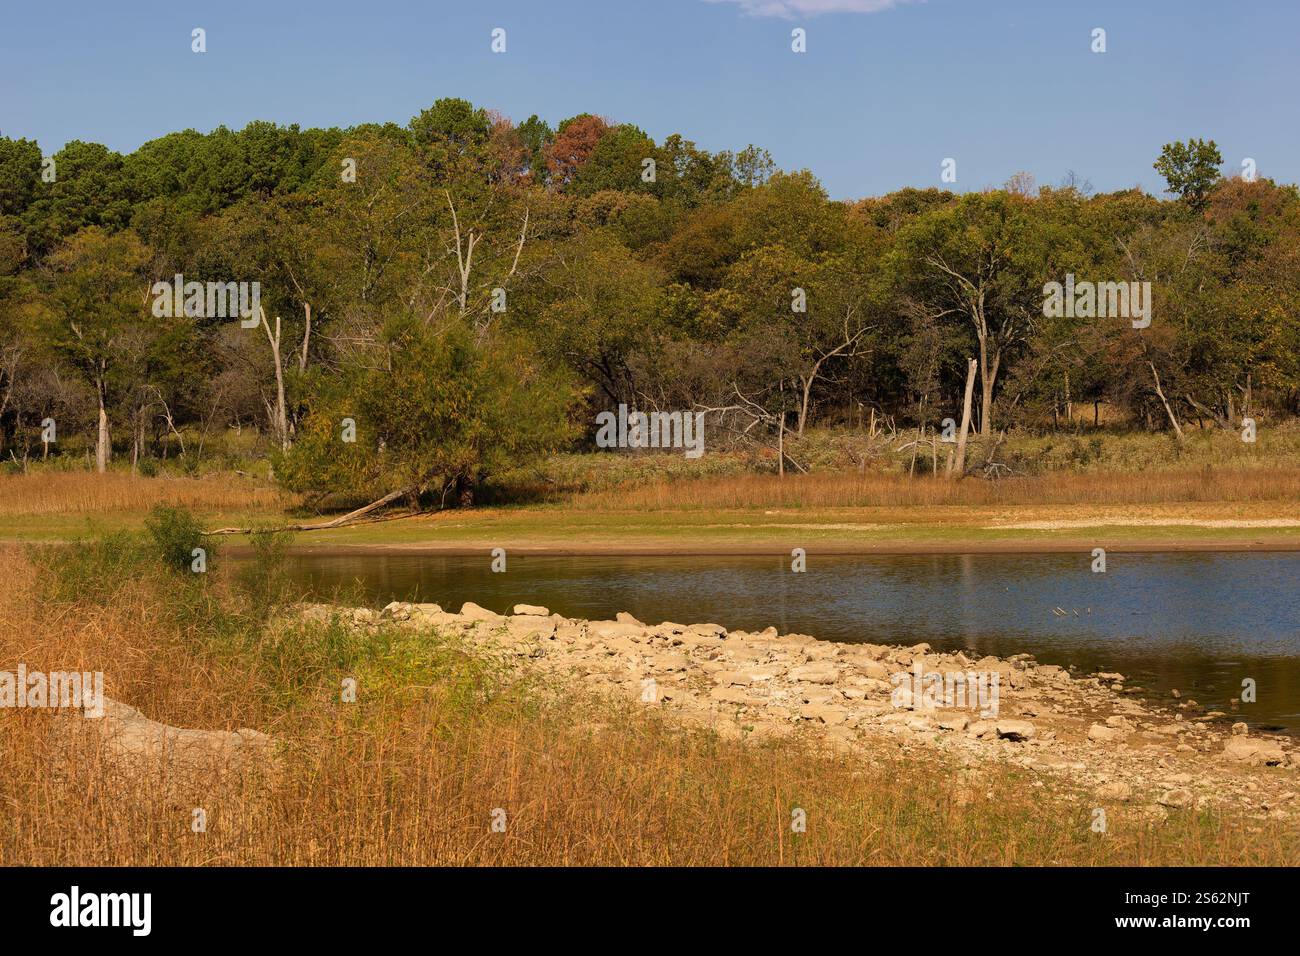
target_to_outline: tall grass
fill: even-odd
[[[912,478],[902,475],[844,473],[776,476],[752,474],[702,480],[654,481],[641,485],[574,495],[570,506],[583,510],[697,510],[721,508],[866,508],[962,506],[1184,504],[1191,502],[1270,502],[1295,507],[1300,501],[1300,469],[1202,469],[1167,470],[1144,475],[1077,473],[1054,473],[1032,478],[953,481],[938,477]]]
[[[1080,436],[1014,436],[1001,445],[996,459],[1015,463],[1020,474],[996,480],[951,481],[926,474],[908,474],[910,454],[850,432],[815,431],[791,446],[815,466],[808,475],[791,468],[783,479],[774,474],[774,460],[718,450],[695,460],[675,454],[611,454],[559,455],[495,478],[480,503],[550,502],[585,511],[666,510],[725,508],[829,508],[1054,505],[1132,505],[1270,502],[1273,513],[1300,502],[1300,429],[1277,429],[1262,433],[1259,445],[1248,445],[1224,431],[1193,433],[1184,449],[1165,436],[1144,434],[1096,434]],[[21,519],[61,516],[119,516],[130,524],[154,505],[204,513],[236,512],[239,524],[273,523],[301,505],[299,499],[262,482],[232,474],[196,479],[144,478],[122,473],[52,472],[0,477],[0,517],[29,528]],[[971,461],[982,460],[981,440],[972,444]],[[917,460],[929,468],[928,449]],[[946,450],[942,447],[938,464],[942,472]]]
[[[204,511],[255,508],[282,509],[292,504],[292,498],[274,487],[233,475],[192,479],[148,478],[113,471],[103,474],[88,472],[39,471],[23,475],[0,476],[0,516],[32,516],[74,514],[106,514],[143,511],[156,504]]]
[[[208,577],[165,569],[144,543],[122,536],[106,543],[32,552],[0,551],[0,668],[104,670],[108,694],[172,725],[226,729],[252,726],[281,740],[284,770],[274,785],[248,777],[194,796],[194,806],[169,802],[155,780],[111,777],[99,750],[77,751],[50,729],[58,717],[40,711],[0,711],[0,864],[196,865],[477,864],[529,865],[758,864],[1074,864],[1288,863],[1300,847],[1294,830],[1227,817],[1181,813],[1153,829],[1122,807],[1112,808],[1106,837],[1091,832],[1091,802],[1014,769],[964,770],[938,760],[882,750],[869,758],[826,752],[811,739],[727,741],[627,703],[616,703],[525,679],[503,662],[469,653],[452,638],[385,626],[369,631],[265,609],[217,565]],[[345,704],[339,689],[347,676],[357,681],[357,701]],[[191,830],[195,806],[207,811],[206,833]],[[806,813],[806,833],[791,829],[795,810]],[[494,812],[504,811],[505,832],[493,831]]]

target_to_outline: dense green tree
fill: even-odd
[[[554,139],[555,133],[547,123],[534,114],[517,126],[518,136],[523,148],[528,169],[535,182],[543,182],[545,178],[545,165],[544,150]]]
[[[902,291],[915,308],[935,320],[953,319],[973,335],[979,371],[980,395],[978,426],[981,434],[992,434],[994,393],[1000,375],[1023,347],[1043,310],[1042,283],[1048,273],[1045,236],[1028,200],[1003,192],[964,195],[955,205],[933,209],[901,230],[892,254]]]
[[[112,233],[91,225],[70,239],[48,258],[45,330],[50,348],[85,380],[95,393],[98,409],[96,448],[97,471],[105,472],[111,452],[111,437],[108,411],[121,389],[133,384],[131,359],[159,326],[149,319],[148,251],[131,231]]]
[[[291,489],[318,495],[332,493],[355,499],[407,499],[414,503],[427,496],[440,503],[453,493],[463,505],[471,503],[476,486],[492,475],[560,447],[573,436],[567,415],[574,394],[564,374],[539,362],[521,342],[498,334],[481,341],[468,324],[455,319],[433,326],[420,321],[398,320],[390,323],[371,349],[349,362],[334,377],[319,377],[297,442],[276,464],[278,476]]]
[[[14,139],[0,136],[0,216],[22,216],[33,198],[40,178],[42,158],[39,146],[35,141],[24,139]]]
[[[1034,189],[1026,176],[979,195],[911,188],[856,202],[833,201],[810,171],[778,172],[763,149],[709,152],[676,133],[658,143],[636,126],[581,113],[552,128],[535,114],[520,124],[461,99],[442,98],[403,125],[373,122],[338,131],[254,121],[242,129],[171,132],[122,157],[99,144],[72,141],[52,156],[46,177],[37,143],[0,137],[0,438],[9,443],[46,415],[95,432],[103,466],[115,435],[141,453],[197,448],[226,425],[265,427],[282,453],[279,473],[298,487],[359,497],[392,493],[456,500],[501,466],[490,436],[524,456],[567,433],[562,405],[578,423],[619,402],[666,408],[745,406],[751,437],[783,425],[794,435],[869,405],[895,423],[929,424],[959,412],[968,356],[980,358],[979,429],[1078,427],[1080,403],[1147,428],[1238,427],[1243,415],[1300,415],[1300,196],[1294,186],[1221,177],[1214,141],[1169,144],[1156,164],[1176,199],[1163,201],[1136,189],[1097,195],[1075,175],[1057,188]],[[179,273],[194,281],[259,281],[265,315],[250,329],[228,319],[151,317],[148,285]],[[1043,310],[1044,286],[1073,274],[1080,281],[1150,283],[1155,304],[1150,326]],[[545,410],[532,440],[500,411],[518,400]],[[335,444],[333,423],[350,409],[366,442]],[[384,402],[439,432],[424,443],[380,406]],[[522,369],[532,384],[511,389],[507,377]],[[429,392],[420,366],[444,385]]]
[[[1215,141],[1192,138],[1186,143],[1179,141],[1164,145],[1160,156],[1152,166],[1166,179],[1168,191],[1180,197],[1194,210],[1199,211],[1204,208],[1211,188],[1219,178],[1219,166],[1224,162]]]
[[[23,217],[28,229],[30,246],[36,253],[45,254],[60,240],[87,226],[97,226],[109,230],[123,229],[129,222],[134,194],[121,156],[101,145],[73,140],[53,155],[52,181],[40,180]]]

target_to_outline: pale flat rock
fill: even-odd
[[[634,638],[640,641],[645,637],[645,629],[642,625],[621,621],[591,621],[588,625],[589,632],[595,637],[601,640],[608,640],[620,638]]]
[[[1132,788],[1128,783],[1121,781],[1115,781],[1104,784],[1097,789],[1097,795],[1103,799],[1119,801],[1127,801],[1132,795]]]
[[[87,734],[99,747],[107,769],[132,782],[146,785],[150,791],[167,799],[176,799],[182,794],[209,792],[228,776],[248,772],[260,773],[268,784],[277,781],[281,768],[274,738],[255,730],[243,728],[232,731],[189,729],[168,725],[148,718],[135,708],[105,696],[103,716],[98,718],[77,716],[63,718],[59,729],[66,735]]]
[[[1285,762],[1286,756],[1279,742],[1237,735],[1230,737],[1225,741],[1223,752],[1224,756],[1231,761],[1264,766],[1278,766]]]
[[[839,675],[838,668],[827,662],[816,662],[792,668],[789,672],[789,677],[793,680],[804,682],[823,684],[832,684],[837,680]]]
[[[807,720],[811,720],[830,725],[836,725],[843,724],[848,717],[848,711],[843,707],[827,704],[807,704],[800,709],[800,716]]]
[[[1128,735],[1125,731],[1119,728],[1100,724],[1093,724],[1089,729],[1087,736],[1089,740],[1102,743],[1122,740]]]
[[[720,625],[709,623],[691,625],[686,629],[697,636],[712,639],[720,639],[727,637],[727,630]]]
[[[890,668],[875,660],[863,660],[855,662],[856,669],[866,677],[870,679],[879,680],[888,680],[892,672]]]
[[[760,702],[742,690],[728,686],[720,686],[712,689],[709,696],[716,701],[727,703],[746,705]]]
[[[459,613],[461,618],[471,621],[483,621],[491,623],[496,623],[503,620],[503,616],[482,607],[472,602],[465,602]]]
[[[524,640],[536,638],[543,639],[553,639],[557,633],[557,626],[554,620],[547,616],[518,614],[506,619],[507,630],[514,639]]]
[[[970,719],[967,715],[958,713],[943,713],[936,716],[935,723],[938,728],[943,730],[960,732],[966,730],[970,723]]]

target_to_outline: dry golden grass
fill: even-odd
[[[89,471],[71,472],[48,471],[22,475],[0,476],[0,516],[31,516],[73,514],[109,514],[127,512],[144,512],[154,505],[184,507],[198,511],[257,508],[285,508],[293,498],[275,488],[233,475],[203,478],[146,478],[120,472],[97,474]]]
[[[789,508],[834,508],[968,506],[1179,504],[1191,502],[1300,502],[1300,469],[1253,469],[1203,468],[1139,474],[1056,473],[1030,478],[952,481],[942,478],[850,473],[815,473],[807,475],[746,475],[693,480],[658,481],[614,490],[594,491],[574,496],[571,506],[585,510],[686,510],[776,507]]]
[[[110,600],[42,601],[42,588],[29,560],[11,551],[0,555],[0,578],[12,583],[0,597],[0,670],[24,660],[30,668],[105,670],[109,694],[170,723],[213,728],[256,727],[284,742],[285,773],[273,788],[251,779],[195,796],[193,805],[167,805],[152,780],[110,785],[101,753],[70,751],[51,736],[47,711],[0,711],[0,865],[403,865],[1073,864],[1288,863],[1296,859],[1297,835],[1266,824],[1180,813],[1161,828],[1149,828],[1117,809],[1104,839],[1089,831],[1091,804],[1002,768],[972,774],[935,761],[827,756],[802,739],[763,745],[685,730],[637,708],[569,695],[558,698],[427,636],[387,635],[354,647],[338,629],[291,631],[286,642],[273,627],[243,631],[219,616],[219,592],[184,592],[143,571],[121,582]],[[338,703],[339,679],[350,674],[360,681],[357,704]],[[192,810],[207,810],[207,832],[192,832]],[[807,832],[792,832],[793,810],[807,812]],[[505,833],[492,832],[492,813],[505,811]]]

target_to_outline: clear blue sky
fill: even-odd
[[[126,152],[162,133],[263,119],[314,127],[407,119],[440,96],[460,96],[520,120],[535,112],[552,122],[586,111],[637,124],[658,139],[677,130],[707,149],[766,146],[782,168],[811,168],[836,199],[880,194],[906,185],[937,186],[941,159],[955,157],[960,190],[1000,184],[1019,169],[1053,184],[1070,168],[1102,190],[1163,185],[1150,166],[1165,141],[1203,135],[1217,140],[1230,170],[1252,156],[1261,174],[1287,183],[1300,180],[1300,130],[1295,107],[1300,83],[1300,4],[1294,0],[910,0],[466,0],[158,1],[67,0],[57,5],[8,1],[0,20],[0,134],[37,138],[48,153],[70,139],[94,140]],[[807,29],[808,53],[791,53],[790,30]],[[190,52],[190,30],[206,28],[208,53]],[[490,52],[490,30],[507,29],[507,53]],[[1092,28],[1107,29],[1107,53],[1090,52]]]

